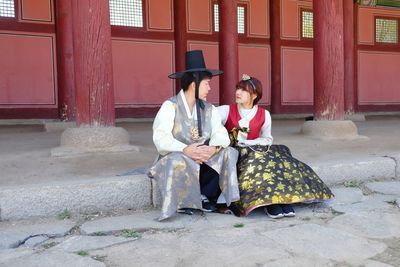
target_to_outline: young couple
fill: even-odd
[[[153,126],[153,141],[160,155],[149,171],[149,176],[155,179],[160,190],[162,199],[160,221],[173,216],[176,212],[192,214],[194,209],[210,212],[215,211],[218,204],[228,207],[241,216],[245,216],[255,208],[263,207],[266,214],[272,218],[296,215],[291,203],[324,201],[334,197],[329,189],[309,166],[292,157],[288,148],[282,145],[272,145],[271,120],[269,112],[256,105],[262,96],[262,84],[256,78],[244,75],[236,87],[236,103],[217,107],[205,101],[208,93],[211,89],[209,83],[213,76],[220,75],[223,71],[207,69],[201,50],[186,52],[186,70],[170,74],[170,78],[181,80],[181,91],[175,96],[164,102],[156,116]]]

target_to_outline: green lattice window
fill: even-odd
[[[398,20],[396,19],[391,19],[377,18],[375,19],[376,29],[376,42],[381,43],[390,43],[394,44],[398,43]]]
[[[244,34],[245,32],[245,8],[243,6],[239,6],[237,7],[237,11],[238,29],[238,33]]]
[[[14,0],[0,0],[0,17],[15,17],[15,11]]]
[[[237,21],[238,33],[240,34],[244,34],[245,32],[245,8],[242,6],[238,6],[237,9]],[[219,32],[219,6],[218,4],[214,4],[213,6],[214,22],[214,30],[215,32]]]
[[[111,25],[125,26],[136,27],[143,27],[143,19],[142,0],[109,0],[110,12],[110,21]]]
[[[313,12],[311,11],[303,11],[301,12],[302,26],[302,37],[305,38],[312,38],[314,37],[313,20]]]

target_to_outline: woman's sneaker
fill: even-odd
[[[291,204],[283,204],[285,205],[280,205],[283,211],[283,215],[286,217],[293,217],[295,216],[295,212]]]
[[[267,216],[271,218],[276,219],[284,217],[283,211],[280,205],[274,204],[275,205],[271,205],[264,207],[264,210]]]

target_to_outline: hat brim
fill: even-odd
[[[169,75],[168,77],[172,79],[178,79],[182,78],[185,73],[196,72],[207,72],[211,74],[211,76],[217,76],[223,74],[223,71],[221,70],[217,70],[202,68],[197,68],[195,69],[191,69],[179,72],[175,72],[175,73]]]

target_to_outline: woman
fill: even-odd
[[[234,203],[234,209],[244,217],[256,208],[264,206],[265,213],[271,218],[294,217],[295,212],[291,204],[295,203],[324,201],[333,198],[332,192],[309,166],[292,157],[289,148],[283,145],[272,145],[273,139],[271,132],[271,117],[268,111],[256,105],[262,96],[262,83],[257,79],[244,74],[242,79],[236,86],[236,104],[218,106],[222,121],[230,134],[232,145],[236,147],[240,153],[237,167],[237,171],[240,195],[240,201]]]

